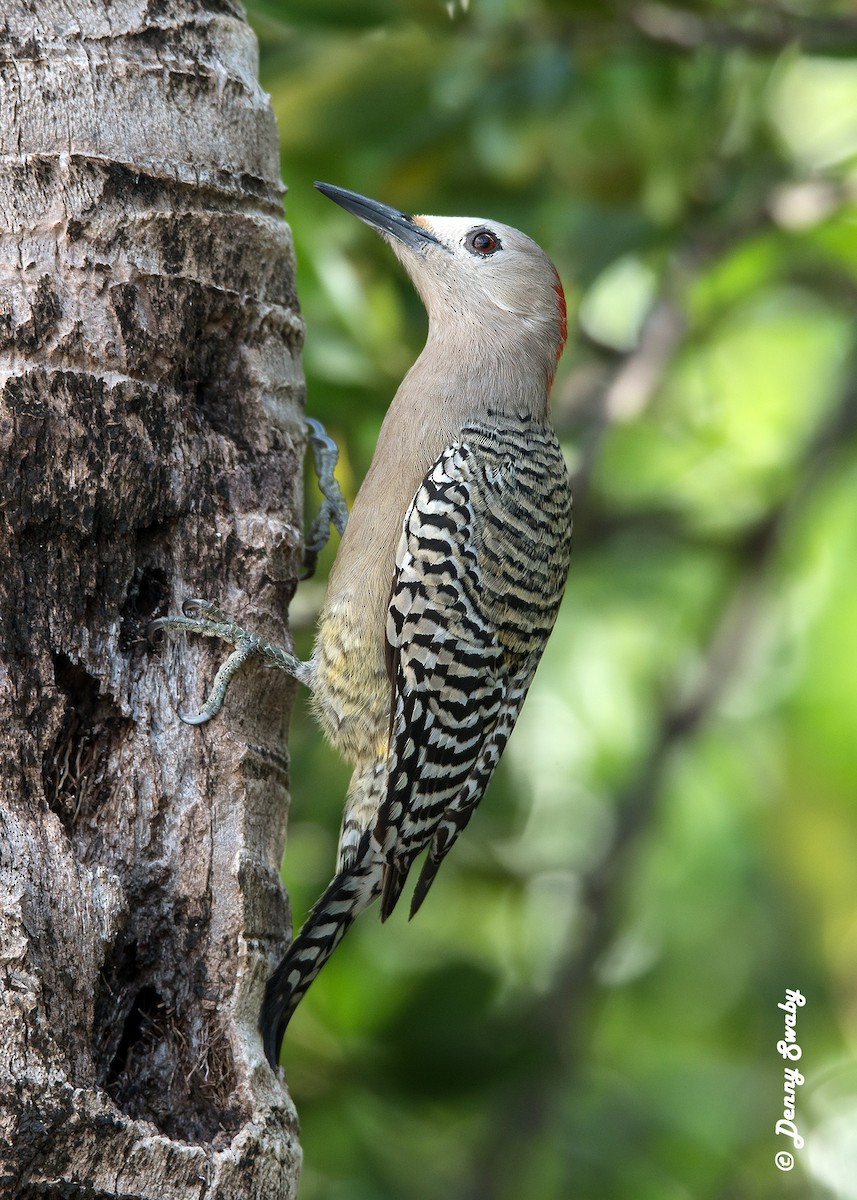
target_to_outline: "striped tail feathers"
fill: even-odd
[[[365,831],[351,865],[336,875],[315,905],[267,984],[260,1019],[260,1029],[265,1055],[272,1067],[276,1069],[286,1028],[300,1001],[354,921],[380,895],[385,864],[380,848],[371,831]]]

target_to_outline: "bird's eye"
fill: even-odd
[[[490,230],[482,228],[472,231],[466,239],[466,246],[469,251],[480,256],[486,257],[491,255],[502,248],[499,238]]]

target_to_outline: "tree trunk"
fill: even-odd
[[[175,709],[197,705],[226,649],[207,640],[149,651],[146,622],[192,595],[204,595],[280,642],[300,548],[301,340],[289,230],[283,222],[275,121],[256,79],[256,45],[235,0],[81,0],[6,0],[0,40],[0,720],[0,1196],[275,1198],[293,1196],[300,1157],[289,1098],[263,1058],[256,1025],[266,974],[283,949],[289,916],[278,873],[287,810],[285,733],[292,690],[282,673],[251,668],[233,686],[223,715],[202,730],[181,725]]]

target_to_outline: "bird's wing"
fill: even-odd
[[[437,864],[480,799],[514,723],[558,605],[567,564],[567,538],[557,554],[553,544],[564,540],[542,526],[556,514],[545,513],[539,490],[528,478],[541,479],[547,472],[523,460],[521,443],[482,426],[463,430],[462,439],[446,448],[426,475],[405,517],[388,612],[387,635],[393,692],[387,790],[375,831],[388,863],[382,906],[382,919],[393,909],[413,860],[440,830]],[[456,833],[444,833],[441,823],[449,809]]]
[[[493,727],[487,731],[480,753],[465,784],[450,801],[434,829],[429,851],[414,891],[410,912],[412,917],[422,903],[443,860],[472,815],[501,756],[519,714],[543,650],[554,623],[564,589],[570,553],[572,516],[570,485],[559,445],[550,429],[540,428],[501,435],[507,465],[512,451],[514,486],[497,487],[495,481],[503,475],[494,468],[487,481],[493,494],[480,522],[479,558],[489,580],[493,622],[506,653],[508,669],[502,706]]]
[[[476,551],[475,474],[474,454],[466,443],[456,442],[445,450],[427,473],[405,517],[387,619],[393,694],[387,792],[375,831],[388,862],[381,914],[384,919],[395,905],[413,859],[428,844],[447,805],[465,785],[503,705],[507,674],[503,649],[482,604],[484,588]]]

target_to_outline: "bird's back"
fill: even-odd
[[[387,789],[374,830],[388,864],[381,915],[387,915],[396,901],[414,858],[429,844],[437,851],[430,877],[478,803],[512,729],[552,627],[563,592],[570,554],[571,500],[569,481],[559,446],[550,425],[525,417],[498,419],[490,414],[488,420],[468,422],[424,478],[405,520],[386,628],[394,693]]]

